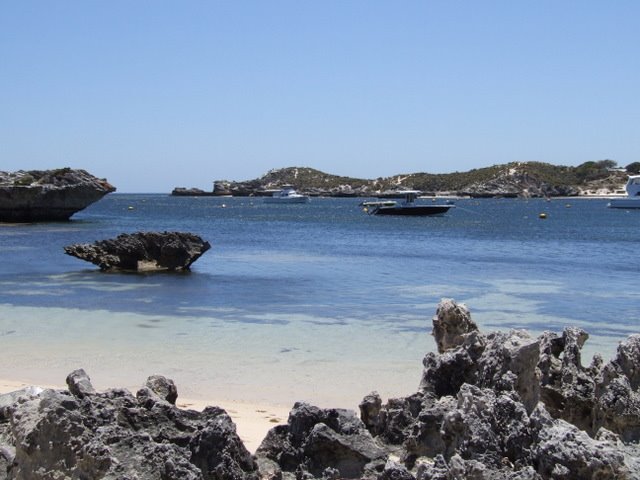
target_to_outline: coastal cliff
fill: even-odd
[[[208,407],[201,412],[176,408],[177,389],[173,381],[158,375],[151,376],[135,396],[122,388],[97,393],[82,368],[67,376],[68,390],[44,390],[33,387],[0,396],[0,479],[100,478],[293,480],[297,479],[444,480],[472,479],[523,480],[640,479],[640,335],[632,335],[620,344],[614,358],[606,363],[597,355],[588,367],[582,365],[581,350],[589,335],[578,327],[568,327],[561,333],[546,332],[535,338],[525,331],[481,333],[466,306],[446,298],[440,302],[432,322],[437,351],[425,354],[418,390],[406,397],[390,399],[385,404],[375,391],[365,396],[359,406],[360,412],[295,403],[286,422],[271,429],[253,456],[244,446],[228,413],[217,407]]]
[[[332,175],[307,167],[292,167],[272,170],[258,179],[242,181],[215,180],[212,192],[207,192],[197,189],[175,188],[172,195],[205,195],[264,196],[284,185],[294,185],[299,192],[312,196],[347,197],[360,197],[383,196],[387,193],[399,190],[413,189],[422,191],[424,195],[450,195],[476,197],[545,197],[595,195],[609,195],[622,192],[628,175],[623,169],[615,168],[615,162],[604,160],[597,162],[586,162],[576,167],[559,166],[538,162],[515,162],[462,172],[440,174],[418,173],[404,174],[370,180]]]
[[[75,213],[85,208],[116,189],[104,179],[98,179],[84,170],[79,169],[61,168],[63,169],[41,171],[37,170],[9,172],[0,172],[0,222],[17,222],[62,221],[67,220]]]

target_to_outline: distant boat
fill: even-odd
[[[625,187],[627,193],[627,197],[615,198],[611,199],[607,206],[611,208],[624,208],[622,209],[640,208],[640,175],[629,176],[628,182]]]
[[[300,204],[309,202],[309,196],[297,193],[295,189],[291,186],[283,186],[282,189],[275,192],[269,197],[264,197],[264,203]]]
[[[420,216],[430,216],[441,215],[456,207],[450,200],[445,203],[434,203],[430,204],[424,203],[415,203],[421,192],[416,190],[408,190],[397,193],[402,195],[404,199],[401,201],[378,201],[364,202],[361,204],[366,212],[372,215],[397,215]]]

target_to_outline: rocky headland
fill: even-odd
[[[0,222],[22,222],[63,221],[68,220],[75,213],[85,208],[116,189],[104,179],[98,179],[84,170],[65,168],[60,169],[41,171],[36,170],[9,172],[0,172]]]
[[[160,270],[175,271],[182,271],[189,270],[192,264],[203,254],[211,248],[210,244],[197,235],[185,232],[137,232],[130,234],[122,234],[112,239],[101,240],[88,244],[75,244],[64,247],[65,253],[80,259],[88,261],[98,266],[104,271],[156,271]]]
[[[204,191],[200,189],[179,187],[173,190],[172,195],[189,196],[217,195],[222,196],[267,196],[284,185],[292,185],[301,193],[311,196],[344,197],[384,197],[400,190],[421,190],[425,196],[446,195],[477,198],[500,197],[545,197],[623,194],[628,172],[624,169],[616,168],[614,161],[604,160],[597,162],[586,162],[576,167],[560,166],[539,162],[515,162],[462,172],[440,174],[418,173],[402,174],[384,178],[365,179],[337,176],[306,167],[293,167],[271,170],[260,178],[244,181],[215,180],[212,191]]]
[[[579,328],[567,328],[561,333],[546,332],[536,338],[524,331],[481,333],[465,305],[444,299],[439,305],[432,325],[438,351],[425,354],[419,389],[406,397],[389,399],[385,404],[375,391],[363,397],[359,412],[341,409],[323,409],[304,403],[295,403],[286,424],[273,427],[253,456],[244,447],[229,416],[218,407],[209,407],[201,412],[178,409],[175,404],[178,393],[172,380],[153,375],[135,395],[119,388],[97,393],[84,370],[73,371],[67,378],[68,390],[29,389],[0,396],[0,479],[106,478],[111,479],[325,479],[358,478],[386,480],[525,480],[640,479],[640,335],[633,335],[619,345],[616,356],[608,363],[596,355],[589,366],[582,366],[581,350],[589,335]]]

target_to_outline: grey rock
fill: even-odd
[[[380,413],[382,404],[382,400],[380,396],[377,392],[373,392],[364,397],[362,401],[359,405],[360,413],[360,417],[365,426],[373,436],[381,433],[380,418]]]
[[[95,394],[96,392],[91,382],[89,377],[83,369],[79,369],[72,372],[67,376],[66,381],[68,387],[71,394],[79,398]]]
[[[586,332],[578,328],[566,328],[561,337],[547,331],[540,337],[540,359],[538,367],[541,373],[541,398],[549,412],[556,418],[561,418],[575,425],[591,434],[595,432],[592,419],[595,401],[596,376],[600,370],[596,367],[586,368],[581,365],[581,350],[588,337]]]
[[[485,349],[477,362],[476,378],[474,384],[484,388],[491,388],[498,392],[505,392],[512,391],[518,394],[520,400],[530,413],[539,401],[540,389],[539,373],[537,367],[539,356],[539,342],[526,332],[514,330],[508,333],[496,332],[487,336]]]
[[[446,415],[442,425],[442,435],[445,446],[445,457],[449,458],[459,454],[462,458],[477,460],[488,467],[500,470],[507,459],[510,464],[528,464],[529,453],[533,440],[526,410],[522,404],[505,395],[497,395],[493,390],[464,385],[457,397],[457,408]]]
[[[638,390],[640,362],[640,335],[631,337],[620,345],[617,356],[606,365],[597,355],[589,368],[581,365],[581,350],[588,338],[587,333],[578,328],[567,327],[561,335],[546,332],[537,339],[522,331],[496,332],[485,335],[473,328],[469,311],[450,300],[443,300],[434,319],[434,335],[439,346],[439,353],[428,353],[423,362],[424,368],[418,394],[380,404],[375,396],[366,397],[361,407],[368,428],[383,445],[400,447],[395,451],[408,471],[417,478],[563,479],[600,478],[639,478],[640,394]],[[434,457],[436,462],[423,461]],[[584,476],[594,471],[596,476]]]
[[[537,466],[537,472],[544,478],[550,478],[567,480],[590,479],[608,480],[630,478],[631,473],[625,462],[624,454],[611,443],[592,439],[587,433],[561,419],[550,419],[541,405],[532,414],[532,425],[538,426],[536,440],[531,449],[532,463]]]
[[[386,463],[383,472],[378,476],[378,480],[415,480],[414,475],[403,465],[389,458]]]
[[[0,447],[9,479],[49,480],[54,478],[159,479],[257,479],[257,465],[238,437],[232,420],[223,410],[216,407],[208,407],[202,412],[181,410],[157,396],[157,403],[140,402],[126,390],[112,389],[102,393],[95,392],[88,394],[81,370],[70,375],[72,385],[83,387],[68,391],[45,390],[35,397],[22,396],[8,408],[8,423],[11,433],[0,442]]]
[[[440,453],[431,461],[422,461],[418,466],[416,474],[416,480],[451,480],[451,472],[446,460]]]
[[[493,388],[499,391],[515,391],[531,412],[540,396],[537,366],[539,358],[539,342],[529,336],[526,332],[514,331],[507,333],[495,332],[487,336],[482,335],[477,329],[467,308],[449,299],[443,299],[433,320],[433,331],[438,347],[439,353],[429,352],[423,360],[424,369],[420,387],[421,391],[440,397],[456,395],[462,385],[466,383],[486,388]]]
[[[602,368],[597,378],[596,389],[596,400],[594,410],[594,431],[603,427],[616,433],[626,442],[640,442],[640,335],[632,335],[625,341],[620,343],[615,358]]]
[[[320,478],[328,468],[337,470],[342,478],[361,478],[377,467],[383,469],[386,459],[385,452],[375,441],[365,426],[352,411],[339,409],[321,409],[305,403],[296,403],[290,413],[287,424],[275,427],[268,434],[259,447],[256,453],[259,462],[264,458],[278,465],[283,472],[298,472],[296,476],[312,475]]]
[[[183,232],[138,232],[131,234],[122,234],[115,238],[95,242],[91,244],[73,244],[64,248],[65,253],[97,265],[104,271],[112,270],[135,271],[164,270],[174,271],[189,270],[191,265],[204,253],[210,249],[210,244],[197,235]]]
[[[428,457],[433,458],[445,451],[446,447],[443,428],[445,417],[457,408],[457,398],[450,396],[445,396],[435,400],[427,398],[421,406],[420,410],[415,416],[415,421],[405,431],[404,441],[403,446],[405,451],[404,456],[404,460],[408,465],[413,466],[419,457]]]
[[[41,171],[35,170],[11,172],[0,172],[0,222],[26,222],[59,221],[67,220],[74,214],[100,199],[105,195],[116,190],[106,180],[96,178],[84,170],[65,168],[64,169]]]
[[[471,315],[466,305],[457,303],[451,299],[442,299],[437,307],[436,314],[432,320],[433,328],[433,334],[440,354],[452,348],[459,346],[463,344],[465,335],[474,331],[478,331],[478,327],[471,318]]]
[[[177,387],[173,381],[161,375],[153,375],[148,378],[145,384],[150,390],[163,400],[168,402],[174,406],[178,397]]]

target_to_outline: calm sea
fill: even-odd
[[[160,373],[174,378],[183,395],[282,403],[300,399],[351,408],[372,389],[389,396],[411,394],[419,382],[422,356],[435,347],[429,331],[438,300],[447,296],[467,304],[483,332],[521,327],[537,333],[576,324],[589,332],[584,363],[595,350],[610,358],[620,340],[638,331],[640,292],[637,287],[640,211],[611,210],[602,199],[524,200],[515,199],[457,200],[457,208],[442,217],[379,217],[366,215],[358,205],[361,199],[313,199],[308,205],[266,205],[258,198],[173,197],[166,195],[112,194],[74,216],[71,222],[0,227],[0,378],[60,384],[70,370],[84,366],[98,387],[140,385],[149,374]],[[65,244],[94,241],[141,230],[176,230],[197,233],[213,245],[186,274],[108,274],[63,253]]]

